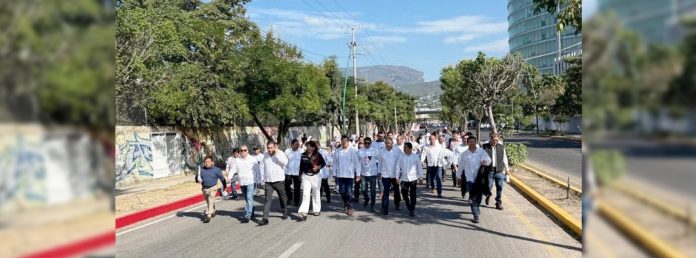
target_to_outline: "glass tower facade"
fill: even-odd
[[[661,43],[672,44],[681,40],[686,32],[681,25],[681,20],[692,18],[696,18],[696,0],[599,0],[599,10],[614,12],[624,26],[635,31],[648,43]]]
[[[566,67],[562,62],[557,62],[558,52],[558,42],[556,30],[556,16],[547,12],[543,11],[535,15],[533,0],[508,0],[508,23],[509,45],[510,53],[520,52],[527,62],[537,67],[541,74],[558,74],[563,72]],[[576,55],[580,55],[582,50],[582,37],[581,33],[575,34],[575,27],[567,27],[561,36],[561,54],[563,57]]]

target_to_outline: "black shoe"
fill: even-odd
[[[439,198],[442,198],[442,195],[440,194],[439,193],[437,197]]]
[[[414,211],[410,211],[409,214],[409,216],[414,217],[415,217],[415,212]]]
[[[485,204],[488,206],[490,202],[490,199],[491,195],[488,195],[485,200]]]
[[[388,210],[383,208],[382,207],[381,211],[383,215],[388,215]]]
[[[261,226],[268,225],[269,223],[269,221],[265,219],[264,219],[260,221],[259,224]]]
[[[283,220],[287,220],[288,219],[288,215],[287,211],[282,211],[282,218]]]
[[[301,214],[299,218],[297,220],[298,222],[302,222],[307,220],[307,215]]]
[[[479,216],[474,216],[473,222],[475,223],[479,223]]]
[[[216,216],[216,212],[214,212],[211,214],[211,218],[215,217]]]
[[[210,221],[210,217],[208,217],[206,216],[203,221],[203,223],[209,223]]]
[[[369,205],[368,204],[367,200],[364,204],[364,208],[365,208]]]
[[[399,211],[402,209],[398,206],[397,205],[395,209],[398,211]]]
[[[241,223],[249,223],[250,221],[250,219],[246,218],[241,218]]]
[[[496,202],[496,209],[501,210],[503,210],[502,204],[498,202]]]
[[[238,196],[234,195],[234,197],[233,195],[231,199],[234,200],[238,198]]]
[[[326,203],[331,203],[331,201],[329,200],[327,200]]]

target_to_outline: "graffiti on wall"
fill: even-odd
[[[135,175],[137,177],[153,177],[153,169],[152,164],[153,160],[152,149],[152,143],[149,134],[145,137],[144,137],[137,133],[133,133],[131,139],[126,139],[124,143],[118,144],[118,155],[116,155],[116,180],[117,182],[131,175]]]
[[[0,149],[0,190],[0,207],[5,206],[10,199],[18,203],[31,205],[34,204],[45,204],[47,200],[46,192],[46,168],[44,156],[37,144],[29,142],[23,135],[17,134],[15,142],[4,148]]]

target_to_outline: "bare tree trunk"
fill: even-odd
[[[282,145],[285,143],[283,141],[287,133],[290,122],[289,120],[282,120],[279,125],[278,128],[277,145],[281,147],[286,147]]]
[[[263,126],[255,113],[252,113],[252,116],[254,121],[260,129],[268,141],[269,140],[273,140],[271,135],[267,132]]]
[[[487,103],[486,106],[486,112],[488,116],[490,124],[491,129],[493,133],[497,133],[497,128],[495,122],[495,120],[493,116],[492,107],[491,103]]]

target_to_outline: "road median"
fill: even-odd
[[[556,219],[578,236],[582,236],[582,225],[579,219],[575,218],[571,213],[562,208],[534,189],[515,176],[510,174],[510,181],[511,185],[520,191],[525,195],[540,205],[545,210]]]

